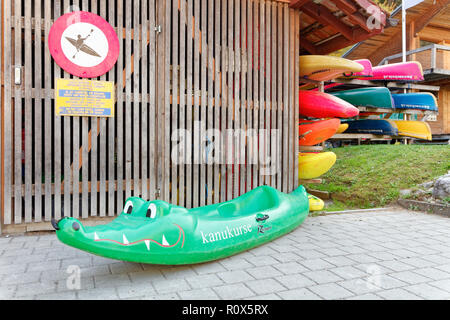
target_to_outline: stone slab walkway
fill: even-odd
[[[450,299],[450,218],[407,211],[402,209],[388,209],[380,211],[309,217],[302,226],[285,236],[260,247],[223,260],[196,265],[173,267],[137,264],[117,261],[94,256],[61,244],[54,235],[0,237],[0,299],[259,299]]]

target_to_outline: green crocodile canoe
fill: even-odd
[[[361,88],[348,90],[330,93],[337,97],[346,101],[355,106],[371,107],[380,108],[394,108],[393,101],[391,94],[388,88],[382,87],[369,87],[365,88]]]
[[[98,255],[114,259],[141,263],[175,265],[199,263],[224,258],[255,247],[275,239],[291,231],[300,225],[309,213],[309,201],[305,188],[301,186],[288,195],[268,186],[261,186],[231,201],[192,209],[188,209],[170,204],[161,200],[147,201],[134,197],[127,199],[123,212],[114,220],[108,224],[91,227],[84,226],[77,219],[65,217],[58,222],[52,219],[52,224],[60,241],[70,246]]]

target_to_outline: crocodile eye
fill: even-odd
[[[128,201],[125,205],[123,212],[127,214],[131,214],[133,209],[133,203],[130,201]]]
[[[155,204],[151,203],[148,208],[147,211],[146,217],[149,218],[153,218],[151,219],[155,218],[157,209],[156,208]]]

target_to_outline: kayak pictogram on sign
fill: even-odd
[[[63,69],[72,75],[84,78],[94,78],[105,74],[114,66],[118,58],[120,46],[118,37],[111,25],[101,17],[92,13],[81,11],[76,11],[64,15],[57,19],[51,28],[48,41],[50,53],[57,64]]]

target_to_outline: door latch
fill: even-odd
[[[161,25],[157,25],[159,26],[155,26],[154,31],[156,31],[158,34],[162,32],[162,28]]]

